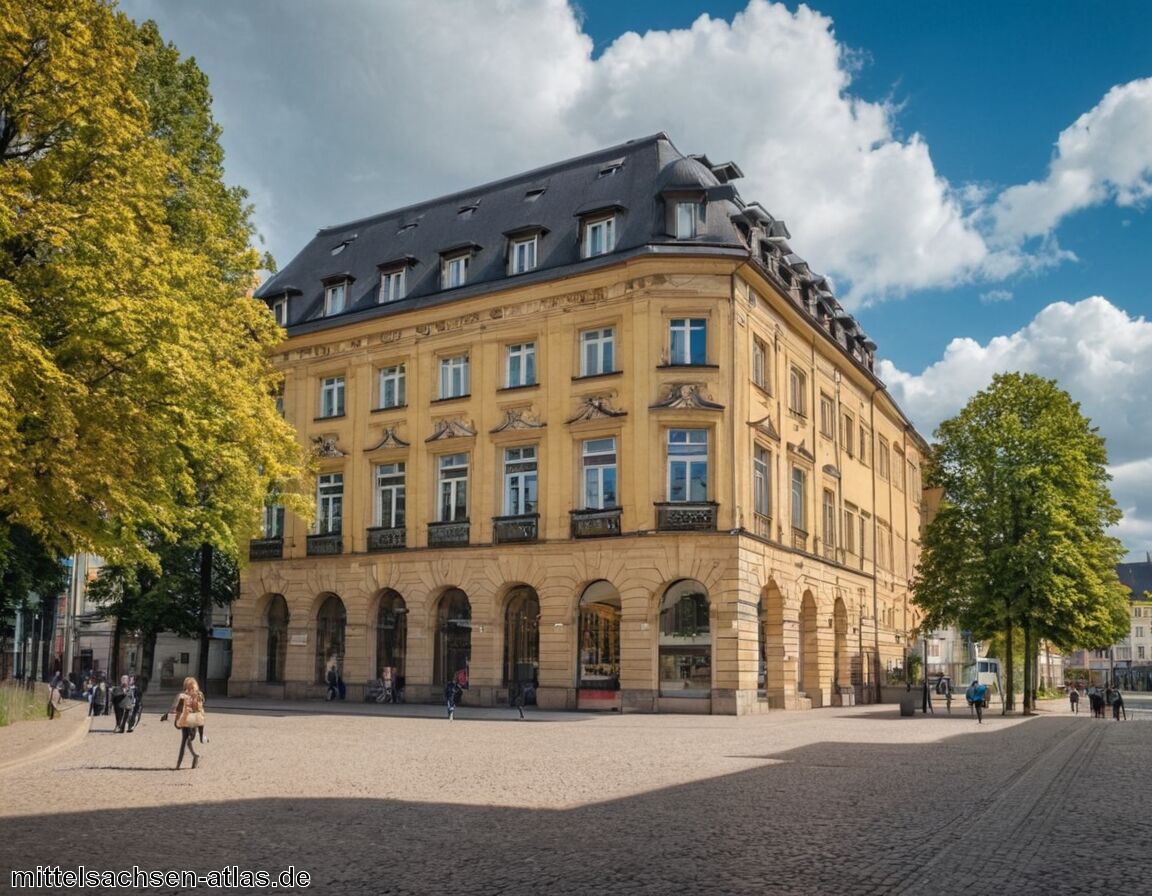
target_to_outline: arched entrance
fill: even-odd
[[[813,708],[820,706],[821,702],[817,608],[815,599],[810,591],[805,591],[802,600],[800,616],[800,633],[798,667],[798,691],[809,697]]]
[[[445,685],[457,671],[468,668],[471,652],[471,605],[466,593],[457,588],[450,588],[441,596],[437,608],[437,633],[433,670],[434,684]]]
[[[709,697],[711,693],[711,641],[708,594],[703,585],[695,580],[681,580],[668,587],[661,601],[660,610],[658,655],[660,697]]]
[[[619,707],[620,642],[621,600],[616,588],[606,581],[600,579],[586,587],[579,601],[577,676],[577,705],[579,709],[610,709]]]
[[[784,620],[784,598],[774,580],[770,579],[761,591],[759,605],[759,642],[764,694],[771,707],[784,709],[788,704],[786,698],[788,678],[785,667]]]
[[[503,670],[503,682],[506,687],[517,687],[525,697],[525,702],[534,703],[539,669],[539,631],[540,603],[536,592],[528,586],[518,586],[510,592],[505,613]]]
[[[315,683],[321,684],[325,683],[327,670],[334,667],[341,676],[343,672],[346,636],[346,612],[343,602],[337,595],[329,593],[322,600],[316,616]]]
[[[383,679],[389,677],[384,670],[391,669],[393,678],[397,681],[396,687],[402,687],[402,678],[405,674],[405,667],[408,611],[405,602],[398,592],[387,588],[381,593],[375,621],[376,637],[375,664],[376,676]]]
[[[285,675],[288,636],[288,628],[290,616],[285,598],[279,594],[273,594],[269,600],[265,613],[265,623],[266,631],[265,646],[266,658],[264,679],[266,683],[284,683]]]
[[[842,702],[842,695],[849,692],[851,688],[851,673],[848,652],[848,618],[846,606],[842,598],[837,598],[834,607],[834,661],[833,684],[834,703],[838,705]]]

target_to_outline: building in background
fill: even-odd
[[[1100,649],[1077,651],[1071,655],[1069,661],[1071,668],[1082,671],[1087,683],[1101,684],[1118,683],[1122,689],[1147,691],[1152,689],[1152,555],[1147,555],[1145,561],[1118,564],[1117,569],[1118,578],[1130,591],[1131,628],[1128,636],[1116,644]]]
[[[738,166],[680,153],[662,133],[434,200],[324,230],[257,293],[289,335],[273,360],[284,373],[283,410],[317,458],[316,521],[311,527],[270,505],[235,606],[231,693],[316,698],[335,667],[357,697],[372,678],[397,675],[411,700],[436,700],[459,670],[469,675],[468,700],[491,705],[524,688],[546,707],[740,713],[875,700],[882,681],[904,669],[908,635],[919,622],[908,584],[919,555],[922,462],[927,446],[872,371],[875,345],[835,298],[830,284],[793,252],[785,224],[737,193]]]

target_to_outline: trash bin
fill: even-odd
[[[900,713],[901,717],[914,717],[917,699],[915,694],[909,693],[900,697]]]

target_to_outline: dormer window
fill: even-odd
[[[697,236],[697,222],[701,206],[698,202],[687,200],[677,200],[675,204],[675,235],[677,239],[691,239]]]
[[[609,253],[614,250],[615,240],[615,215],[609,215],[589,219],[584,223],[583,249],[583,258],[590,258]]]
[[[348,294],[352,280],[347,274],[336,277],[326,278],[323,282],[325,288],[324,313],[325,317],[337,315],[345,311],[349,304],[348,299]]]
[[[509,257],[509,274],[518,274],[533,270],[537,265],[537,250],[538,234],[534,234],[530,236],[513,239],[510,244]]]
[[[280,327],[286,327],[288,319],[288,301],[286,297],[275,300],[272,304],[271,308],[275,321]]]
[[[406,291],[406,269],[403,267],[381,270],[380,292],[378,301],[382,304],[397,301],[405,297]]]
[[[472,243],[467,243],[446,249],[441,252],[441,289],[450,289],[464,286],[468,281],[470,260],[480,247]]]
[[[665,207],[665,232],[680,240],[694,239],[698,234],[704,215],[706,195],[703,190],[678,188],[665,191],[662,196]],[[743,222],[734,222],[739,226]]]
[[[597,177],[602,178],[614,175],[618,171],[624,166],[625,158],[620,158],[605,163],[599,170]]]

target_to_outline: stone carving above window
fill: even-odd
[[[604,418],[615,418],[625,416],[627,412],[611,407],[609,396],[591,396],[583,399],[577,414],[566,422],[570,424]]]
[[[769,438],[778,442],[780,440],[780,436],[774,424],[770,415],[749,423],[757,432]]]
[[[390,448],[409,448],[411,444],[403,440],[398,437],[395,431],[396,426],[390,426],[385,428],[381,439],[377,444],[364,450],[370,452]]]
[[[650,406],[653,409],[663,408],[717,410],[723,410],[723,405],[711,401],[706,392],[703,385],[698,383],[672,383],[665,386],[666,392],[664,399]]]
[[[455,438],[470,438],[475,437],[476,431],[471,425],[460,419],[448,419],[435,422],[433,434],[426,439],[426,443]]]
[[[519,430],[543,428],[547,425],[540,421],[538,415],[532,413],[530,408],[510,408],[504,411],[506,417],[500,425],[490,430],[492,434],[512,430]]]
[[[342,451],[338,446],[338,437],[331,435],[312,436],[312,451],[314,455],[320,458],[342,458],[347,456],[346,452]]]

